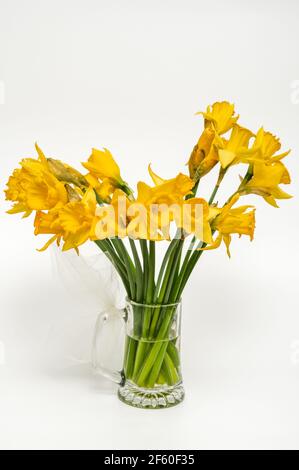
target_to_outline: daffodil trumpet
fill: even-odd
[[[256,195],[275,208],[278,201],[292,197],[280,187],[291,182],[284,160],[290,151],[280,152],[281,146],[279,139],[262,127],[254,132],[241,125],[233,104],[223,101],[213,104],[197,114],[203,117],[203,129],[194,146],[188,161],[188,174],[180,172],[167,178],[161,177],[149,165],[148,170],[151,182],[138,181],[135,194],[123,177],[119,166],[110,150],[93,148],[79,171],[59,159],[46,156],[39,146],[35,145],[37,157],[22,158],[19,168],[15,169],[7,182],[6,199],[14,203],[7,213],[12,214],[20,213],[27,217],[34,213],[34,234],[47,237],[40,251],[45,250],[54,242],[64,251],[74,249],[79,254],[80,246],[87,242],[94,242],[113,265],[124,287],[127,297],[126,317],[127,331],[120,391],[120,398],[127,403],[144,408],[172,406],[183,399],[179,338],[180,301],[189,278],[203,253],[219,248],[224,243],[229,258],[234,237],[246,236],[253,241],[255,226],[255,207],[242,202],[247,195]],[[224,177],[236,165],[247,169],[229,195],[218,201],[216,197]],[[216,171],[215,185],[208,200],[197,193],[205,176]],[[157,243],[168,245],[161,260],[156,253]]]

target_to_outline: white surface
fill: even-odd
[[[299,448],[299,405],[298,196],[298,39],[298,3],[294,1],[251,2],[155,1],[6,1],[0,0],[1,162],[1,188],[20,158],[33,154],[33,144],[36,139],[46,153],[75,165],[87,157],[92,146],[106,146],[114,153],[123,170],[124,177],[134,183],[141,178],[148,180],[145,167],[150,160],[154,170],[167,178],[182,169],[201,129],[201,121],[194,113],[216,99],[232,99],[241,115],[240,122],[254,130],[263,125],[280,136],[285,147],[294,149],[287,162],[294,180],[289,190],[295,197],[276,210],[252,197],[257,206],[256,240],[251,244],[245,239],[233,241],[231,261],[222,249],[204,255],[187,288],[184,298],[183,352],[184,377],[187,394],[186,402],[177,408],[160,411],[142,411],[125,406],[116,399],[113,386],[93,376],[85,365],[62,370],[54,351],[51,366],[45,358],[51,356],[47,341],[51,324],[59,328],[59,316],[62,311],[74,312],[74,322],[80,313],[93,310],[87,294],[80,293],[80,301],[64,290],[51,268],[50,252],[42,254],[35,251],[44,241],[32,236],[32,219],[23,220],[5,215],[1,218],[0,327],[0,448]],[[226,181],[220,200],[235,181],[232,176]],[[201,195],[207,197],[207,185],[203,183]],[[9,207],[1,198],[1,210]]]

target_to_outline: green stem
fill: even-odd
[[[118,238],[112,238],[111,241],[116,250],[123,261],[126,268],[126,270],[130,287],[131,295],[130,299],[135,300],[136,290],[136,282],[135,284],[136,274],[135,267],[132,261],[122,240]]]
[[[142,301],[143,287],[143,283],[142,281],[143,275],[141,263],[139,257],[135,243],[134,239],[129,238],[129,241],[131,248],[135,264],[136,270],[136,288],[137,286],[136,295],[136,299],[137,303]]]
[[[168,280],[168,284],[163,298],[163,302],[166,304],[170,301],[171,291],[173,287],[173,282],[176,276],[176,274],[179,269],[180,262],[182,249],[183,248],[183,244],[180,239],[180,242],[174,257],[170,275]]]
[[[149,281],[146,298],[146,302],[148,303],[152,302],[155,288],[155,256],[156,258],[155,251],[155,242],[150,240],[149,245]]]
[[[180,244],[181,240],[175,239],[174,242],[174,247],[169,257],[167,266],[163,280],[160,291],[158,296],[157,303],[159,304],[163,303],[165,294],[169,281],[170,275],[171,277],[172,268],[176,253],[176,249],[179,244]]]
[[[152,386],[157,378],[159,374],[160,370],[169,341],[165,340],[167,335],[176,306],[172,307],[164,308],[166,309],[163,322],[160,328],[153,344],[146,359],[143,363],[141,370],[136,380],[136,381],[140,386],[145,385],[147,379],[149,376],[149,382]]]
[[[144,359],[146,344],[141,339],[145,337],[145,322],[147,321],[145,318],[145,313],[146,307],[142,306],[134,306],[134,325],[133,330],[136,337],[141,337],[136,343],[136,349],[133,366],[133,372],[132,377],[135,382],[140,367]],[[147,245],[147,241],[143,239],[139,240],[143,261],[143,274],[142,278],[143,282],[142,289],[142,299],[146,299],[149,276],[149,257]]]
[[[143,259],[143,298],[145,298],[146,294],[147,287],[148,281],[148,275],[149,265],[148,256],[147,241],[143,239],[139,240],[142,255]]]
[[[109,260],[113,265],[121,278],[122,281],[127,293],[130,298],[131,295],[130,286],[127,279],[127,275],[125,267],[123,262],[118,256],[114,249],[111,245],[108,240],[95,240],[95,242],[102,252],[107,256]]]
[[[149,388],[153,387],[160,372],[161,367],[164,359],[165,354],[167,349],[168,343],[166,340],[164,343],[163,341],[161,348],[161,352],[158,357],[158,355],[157,354],[153,365],[151,369],[148,380],[148,384],[147,384]],[[145,379],[141,375],[139,379],[142,384]],[[155,347],[158,344],[160,347],[160,344],[156,342]],[[153,348],[152,348],[151,352],[155,349]]]
[[[169,244],[169,245],[162,261],[155,290],[154,297],[154,302],[157,302],[162,281],[168,260],[171,255],[172,251],[175,247],[175,243],[173,242],[176,240],[172,240]]]
[[[176,384],[179,378],[178,373],[172,359],[168,353],[168,347],[166,353],[165,351],[164,361],[165,367],[170,378],[170,385]]]
[[[152,317],[150,328],[149,336],[152,338],[154,335],[159,317],[161,313],[161,308],[159,304],[163,303],[164,297],[171,274],[175,252],[175,248],[179,240],[175,239],[175,243],[174,243],[167,260],[167,267],[165,273],[160,291],[157,299],[156,300],[158,305],[157,306],[154,310]]]

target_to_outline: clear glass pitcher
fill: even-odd
[[[146,408],[164,408],[176,405],[184,399],[184,390],[182,384],[180,353],[181,311],[181,302],[162,305],[149,305],[127,300],[124,310],[114,310],[103,312],[99,315],[95,330],[93,346],[93,365],[96,371],[115,382],[119,384],[118,396],[124,402],[135,407]],[[121,370],[113,369],[105,364],[110,355],[111,350],[121,341],[123,354]],[[106,334],[112,329],[113,338]]]

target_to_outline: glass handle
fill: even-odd
[[[122,309],[111,308],[111,309],[101,312],[98,316],[95,327],[92,349],[92,364],[95,372],[105,377],[118,384],[122,383],[124,379],[122,368],[124,351],[126,311]]]

